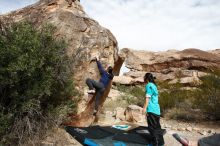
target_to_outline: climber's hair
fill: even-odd
[[[113,72],[113,68],[110,66],[108,66],[107,71],[110,76],[110,79],[113,79],[114,75]]]
[[[155,81],[153,80],[157,79],[151,74],[153,73],[146,73],[144,77],[144,82],[148,82],[147,81],[155,84],[156,85]]]
[[[107,69],[107,70],[109,74],[113,74],[113,69],[110,65]]]

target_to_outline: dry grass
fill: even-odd
[[[109,99],[107,99],[104,104],[105,105],[103,105],[106,110],[110,110],[111,111],[115,109],[116,107],[120,107],[125,108],[130,104],[125,100],[121,99],[116,100],[116,101]]]
[[[194,121],[192,122],[203,120],[205,119],[205,117],[200,110],[196,110],[188,109],[190,110],[185,110],[178,108],[174,108],[169,110],[164,114],[164,117],[168,119],[172,119],[184,121]]]

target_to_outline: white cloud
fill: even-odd
[[[127,47],[135,49],[149,50],[154,51],[171,49],[198,48],[205,50],[211,49],[220,48],[220,40],[219,42],[220,34],[220,0],[81,0],[81,4],[83,5],[86,12],[103,26],[111,30],[116,37],[119,43],[119,47],[122,48]],[[38,1],[39,0],[0,0],[0,13],[5,13],[13,10],[18,9]]]
[[[216,0],[110,0],[80,0],[85,10],[90,16],[98,21],[103,26],[111,30],[118,40],[120,48],[127,47],[135,49],[150,50],[158,51],[159,50],[192,48],[199,48],[204,50],[220,48],[220,40],[219,42],[220,34],[220,1]]]

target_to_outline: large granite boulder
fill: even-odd
[[[89,102],[85,100],[88,99],[86,94],[84,94],[87,89],[85,82],[86,78],[91,77],[89,78],[99,79],[99,74],[97,66],[95,62],[90,63],[90,59],[97,55],[101,58],[101,63],[105,66],[109,65],[113,66],[117,66],[118,56],[118,47],[117,42],[115,38],[109,30],[99,25],[99,23],[89,17],[84,11],[78,0],[74,1],[71,7],[69,7],[68,2],[64,0],[41,0],[35,4],[29,6],[24,8],[10,13],[5,15],[1,15],[0,18],[5,19],[9,17],[15,21],[30,20],[37,27],[39,27],[46,23],[50,23],[57,27],[56,37],[65,39],[68,44],[68,48],[67,53],[74,61],[72,68],[74,72],[73,77],[74,82],[76,87],[81,94],[80,101],[78,107],[78,111],[77,115],[74,115],[71,122],[67,124],[78,126],[88,126],[93,122],[94,118],[92,114],[94,106],[94,97]],[[110,85],[102,98],[100,103],[102,105],[109,91]],[[119,70],[118,68],[114,68],[115,70]]]

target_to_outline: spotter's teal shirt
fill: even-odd
[[[157,86],[153,83],[149,82],[146,86],[145,88],[146,90],[146,98],[150,98],[149,99],[148,105],[146,111],[148,113],[153,113],[157,115],[158,115],[162,114],[160,112],[160,107],[158,101],[158,91]]]

